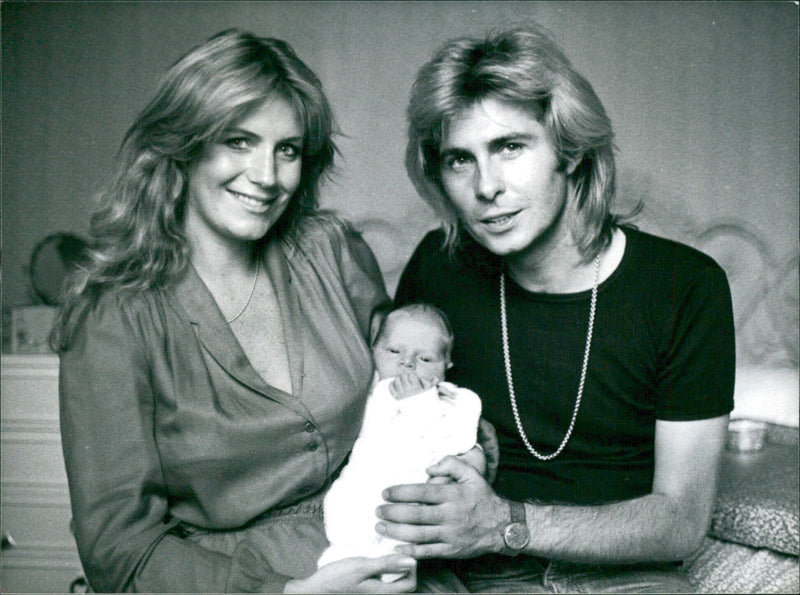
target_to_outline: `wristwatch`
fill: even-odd
[[[504,529],[503,534],[503,538],[506,548],[505,552],[507,555],[516,556],[529,544],[530,536],[526,520],[526,512],[524,504],[520,502],[509,501],[511,516],[511,521]]]

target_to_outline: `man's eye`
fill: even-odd
[[[504,145],[502,150],[504,154],[513,154],[521,150],[524,146],[520,143],[514,142],[509,142]]]
[[[467,157],[463,156],[450,156],[445,161],[445,167],[449,170],[455,172],[460,172],[465,171],[468,167],[471,160]]]

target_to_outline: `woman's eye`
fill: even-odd
[[[224,141],[225,146],[232,149],[237,150],[243,150],[249,147],[249,142],[247,138],[241,137],[232,137]]]
[[[292,144],[283,144],[278,147],[279,154],[288,159],[296,159],[300,154],[300,149]]]
[[[432,358],[424,356],[422,356],[418,359],[423,362],[426,363],[430,363],[434,360]]]

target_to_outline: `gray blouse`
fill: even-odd
[[[78,548],[89,582],[96,591],[122,590],[195,591],[243,590],[245,583],[236,579],[237,563],[226,553],[211,551],[178,536],[174,528],[182,523],[218,532],[239,528],[268,511],[304,502],[322,490],[349,452],[358,433],[373,369],[368,344],[371,315],[389,302],[375,258],[361,238],[331,221],[309,223],[297,240],[274,241],[266,247],[262,264],[271,276],[280,303],[294,395],[268,385],[253,369],[203,282],[191,267],[172,285],[148,291],[107,292],[84,319],[69,349],[61,354],[60,386],[61,428]],[[287,577],[271,576],[267,567],[254,586],[281,591]]]

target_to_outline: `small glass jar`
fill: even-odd
[[[763,447],[765,442],[767,427],[767,423],[758,421],[741,419],[729,421],[728,430],[726,436],[726,448],[731,451],[738,452],[755,452],[760,451]]]

